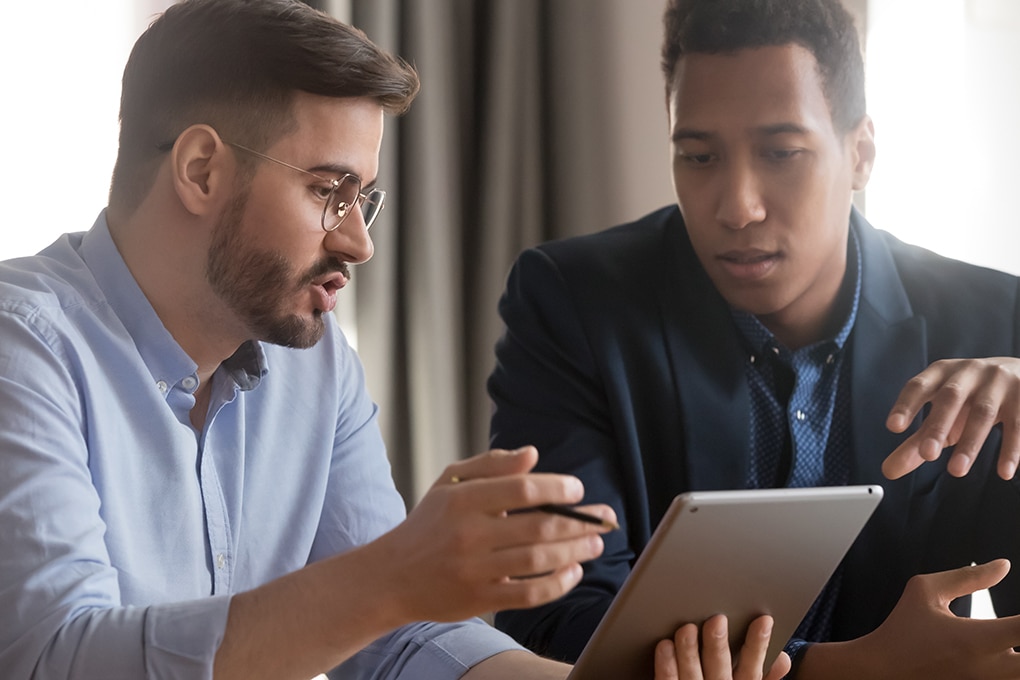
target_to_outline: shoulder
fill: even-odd
[[[1020,279],[1011,274],[960,261],[902,241],[888,233],[865,225],[860,231],[864,253],[864,286],[862,302],[889,323],[910,318],[923,319],[932,356],[1012,354],[1020,338]]]
[[[645,260],[656,253],[661,253],[664,241],[669,235],[671,225],[676,230],[682,230],[682,222],[678,208],[672,204],[648,214],[637,220],[594,233],[546,242],[535,249],[558,261],[566,262],[582,261],[587,265],[594,263],[604,263],[608,265],[625,259],[628,263],[637,258]]]
[[[80,242],[81,234],[70,234],[62,237],[51,246],[37,255],[0,262],[0,316],[41,328],[45,327],[56,328],[67,324],[69,318],[92,313],[104,304],[104,298],[90,271],[76,251],[76,243]]]
[[[550,282],[550,277],[585,297],[589,294],[614,291],[617,295],[628,289],[652,285],[676,257],[677,243],[686,239],[683,223],[676,205],[655,211],[638,220],[591,234],[550,241],[526,250],[519,255],[511,274],[511,284],[519,284],[532,279],[542,286]]]
[[[1016,301],[1019,280],[1015,275],[966,262],[942,255],[922,247],[906,243],[887,232],[870,227],[870,238],[877,240],[888,253],[897,275],[912,303],[926,307],[968,304],[972,301],[994,300],[999,304]]]

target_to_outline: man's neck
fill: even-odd
[[[205,277],[203,244],[188,242],[187,225],[166,226],[131,218],[124,220],[108,213],[108,224],[111,237],[131,274],[165,327],[179,345],[198,366],[197,373],[202,385],[206,384],[220,364],[234,353],[245,340],[244,329],[235,316],[210,289]],[[159,215],[158,209],[147,213],[140,209],[135,214]]]

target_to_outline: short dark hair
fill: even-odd
[[[677,64],[686,53],[728,53],[744,49],[795,43],[809,50],[817,61],[824,92],[836,131],[849,132],[862,120],[866,113],[863,58],[853,18],[839,0],[669,0],[664,16],[664,40],[662,52],[662,65],[666,80],[667,97],[672,86]]]
[[[296,0],[186,0],[170,7],[152,23],[135,44],[123,73],[119,149],[109,198],[130,212],[137,208],[153,183],[161,151],[191,124],[211,124],[224,138],[263,150],[288,129],[293,96],[298,91],[330,97],[367,97],[375,99],[387,113],[398,115],[406,111],[420,88],[417,74],[412,66],[375,46],[364,33]]]

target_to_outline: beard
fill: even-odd
[[[335,257],[327,257],[302,274],[296,272],[280,253],[260,250],[252,245],[252,239],[243,237],[240,227],[248,196],[248,191],[241,191],[224,212],[214,230],[206,264],[206,278],[212,289],[245,323],[254,339],[293,348],[307,348],[316,344],[326,331],[322,310],[314,310],[310,319],[290,311],[294,298],[315,279],[333,272],[340,272],[350,279],[346,264]]]

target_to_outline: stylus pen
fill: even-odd
[[[617,523],[589,514],[581,512],[569,507],[555,504],[542,504],[534,508],[534,510],[551,514],[555,514],[587,523],[604,527],[604,528],[616,530],[620,528]]]

